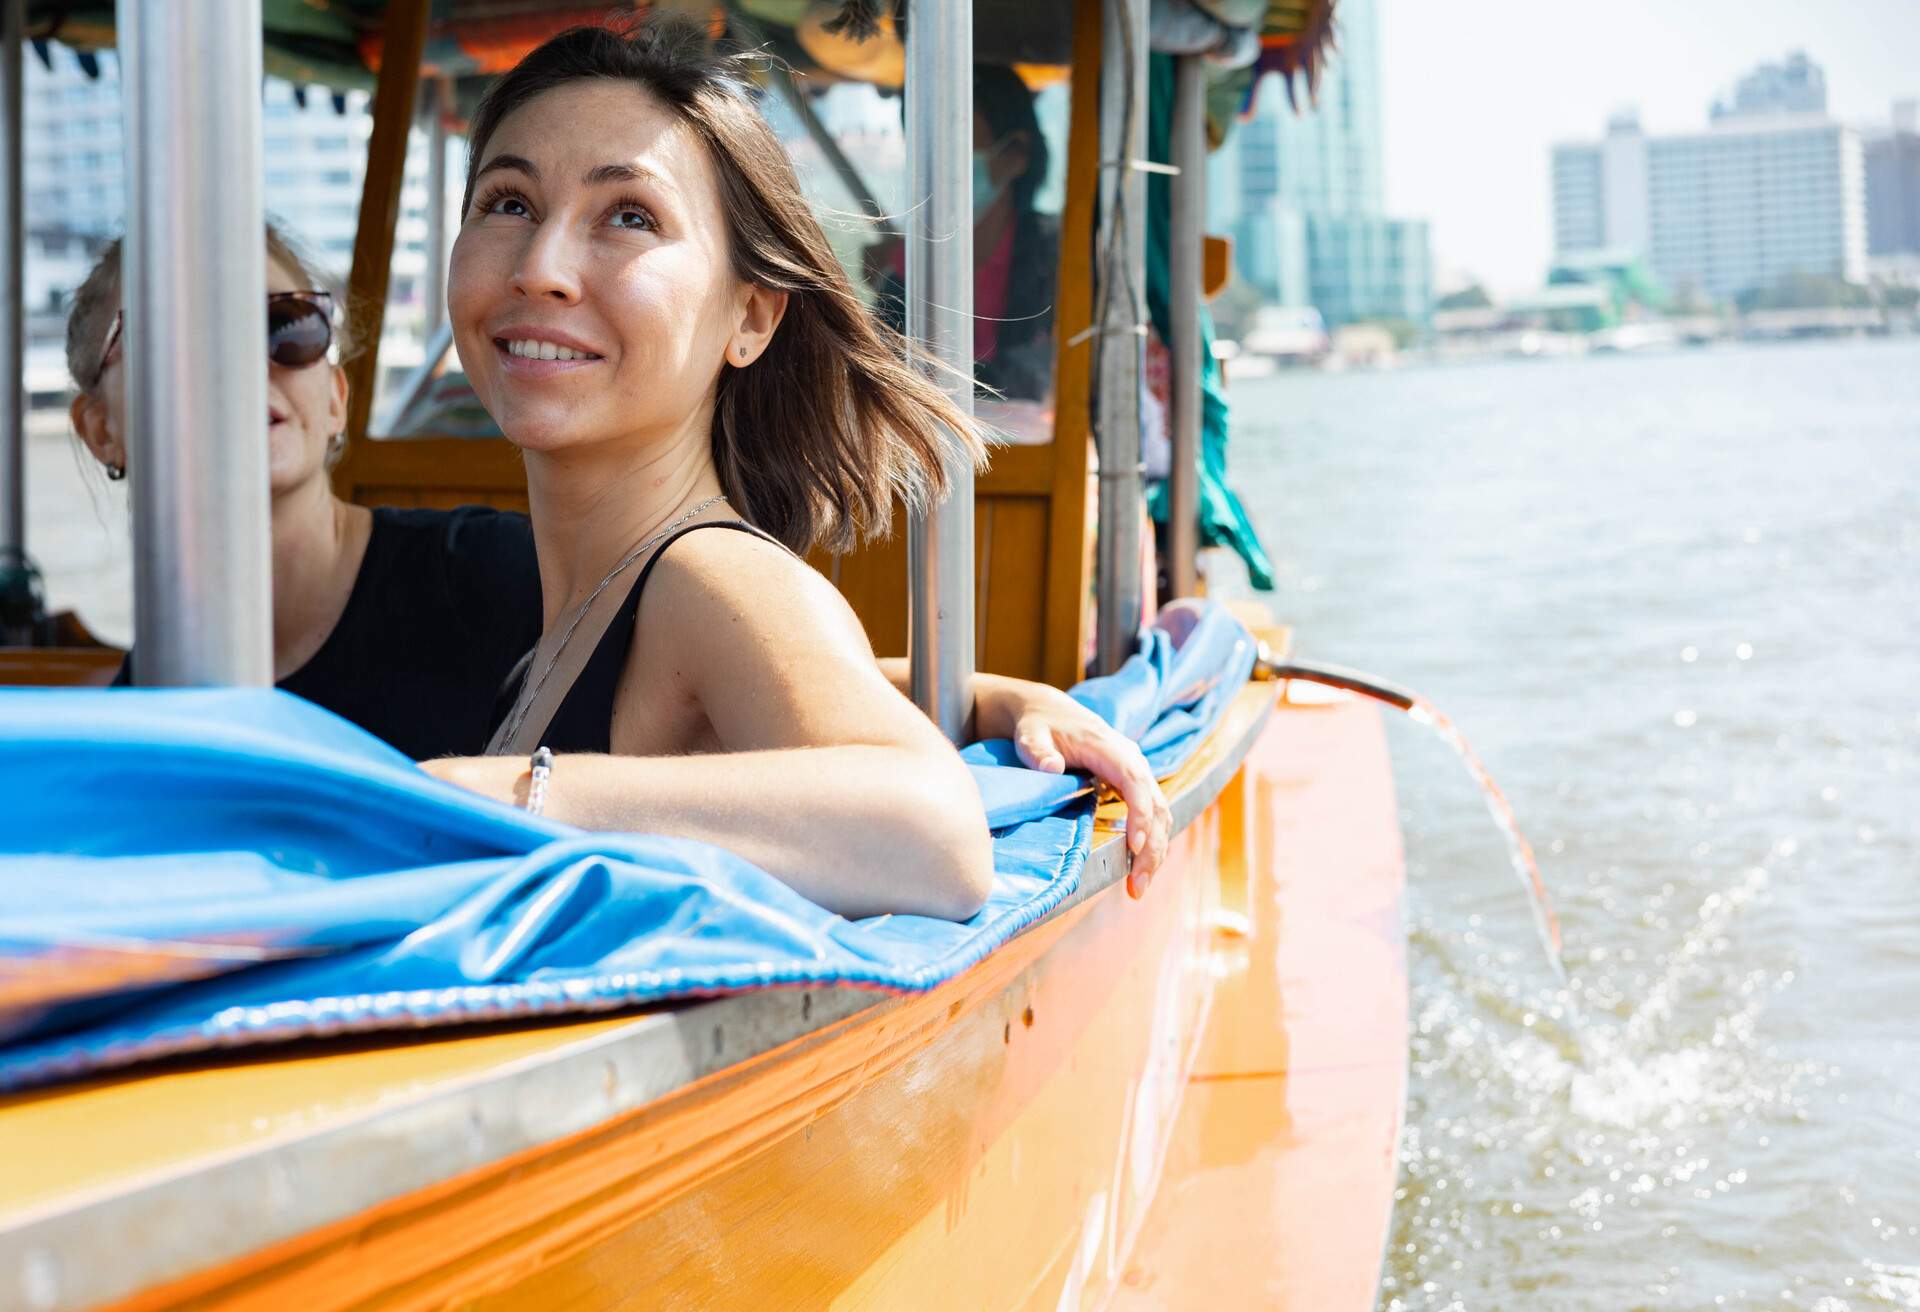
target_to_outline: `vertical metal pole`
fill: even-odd
[[[906,238],[906,333],[951,370],[946,385],[955,403],[970,417],[973,407],[973,278],[972,149],[973,17],[971,0],[944,0],[914,8],[906,33],[905,121],[909,210]],[[908,532],[910,583],[910,668],[913,698],[952,739],[962,736],[970,707],[969,689],[974,667],[974,484],[972,468],[957,464],[948,471],[952,491],[943,503],[909,519]]]
[[[133,525],[137,675],[144,685],[271,684],[273,671],[266,415],[267,410],[261,117],[262,39],[260,0],[118,0],[129,218],[123,283]]]
[[[22,153],[24,0],[0,0],[0,120],[4,196],[0,195],[0,517],[0,568],[23,566],[26,543],[25,492],[24,363],[24,257],[23,206],[24,174]]]
[[[1168,540],[1171,593],[1177,597],[1194,596],[1198,589],[1197,565],[1199,509],[1202,352],[1200,326],[1206,152],[1205,119],[1206,68],[1201,56],[1188,54],[1175,58],[1176,84],[1171,137],[1171,163],[1180,171],[1171,181],[1169,272],[1171,383],[1171,459],[1168,493]]]
[[[446,95],[444,79],[437,79],[426,88],[426,109],[428,138],[426,232],[425,310],[424,337],[431,339],[445,318],[446,302],[447,243],[446,236],[448,136],[445,125]]]
[[[1098,354],[1096,432],[1100,468],[1097,577],[1098,620],[1097,653],[1101,672],[1117,670],[1136,650],[1142,605],[1141,560],[1142,538],[1140,391],[1143,363],[1145,200],[1144,176],[1133,164],[1143,158],[1147,107],[1147,6],[1145,0],[1107,0],[1102,12],[1101,95],[1101,222],[1096,252]]]

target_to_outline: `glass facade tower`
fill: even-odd
[[[1234,234],[1239,275],[1269,299],[1283,306],[1318,308],[1330,326],[1367,319],[1396,318],[1424,322],[1430,311],[1431,270],[1426,223],[1390,218],[1385,214],[1377,0],[1343,0],[1339,10],[1336,47],[1321,76],[1317,100],[1296,113],[1280,87],[1262,87],[1253,119],[1240,125],[1209,167],[1209,201],[1213,226]]]

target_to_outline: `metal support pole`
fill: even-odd
[[[432,338],[444,319],[446,310],[446,280],[448,249],[446,236],[448,135],[445,124],[447,94],[444,80],[437,79],[425,89],[428,144],[428,191],[426,213],[425,337]]]
[[[1202,351],[1200,325],[1206,153],[1205,118],[1206,71],[1202,56],[1190,54],[1175,58],[1176,86],[1171,129],[1171,162],[1180,172],[1171,179],[1169,262],[1171,389],[1171,460],[1168,491],[1168,545],[1171,591],[1175,597],[1194,596],[1198,590],[1197,561],[1199,522]]]
[[[1102,159],[1101,220],[1096,256],[1096,435],[1100,468],[1097,576],[1099,670],[1116,671],[1136,650],[1142,607],[1141,559],[1142,529],[1140,394],[1144,348],[1145,186],[1137,162],[1143,160],[1147,106],[1147,5],[1144,0],[1107,0],[1102,12],[1100,147]]]
[[[955,403],[970,417],[973,407],[973,277],[972,151],[973,17],[971,0],[946,0],[914,9],[906,34],[905,121],[909,210],[906,240],[906,333],[952,371],[944,380]],[[952,491],[943,503],[909,519],[911,685],[914,699],[952,739],[962,736],[970,707],[970,685],[974,667],[974,481],[971,467],[957,463],[947,471]]]
[[[26,533],[24,391],[24,255],[23,208],[24,174],[22,153],[24,0],[0,0],[0,120],[0,145],[4,192],[0,197],[0,378],[5,380],[0,389],[0,571],[25,566]]]
[[[267,408],[261,115],[262,37],[260,0],[117,0],[129,214],[123,285],[133,527],[137,677],[145,686],[270,685],[273,673],[266,417]]]

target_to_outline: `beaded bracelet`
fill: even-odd
[[[530,778],[525,805],[525,810],[532,815],[540,815],[544,810],[554,757],[550,749],[544,745],[537,748],[532,754],[530,764]]]

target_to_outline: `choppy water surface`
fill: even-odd
[[[1238,384],[1235,472],[1280,568],[1279,610],[1298,627],[1300,656],[1362,666],[1420,690],[1461,723],[1511,797],[1559,905],[1572,987],[1560,993],[1542,961],[1499,834],[1446,747],[1403,720],[1392,729],[1411,884],[1412,1084],[1382,1308],[1920,1308],[1920,435],[1920,342],[1907,340],[1265,379]]]

